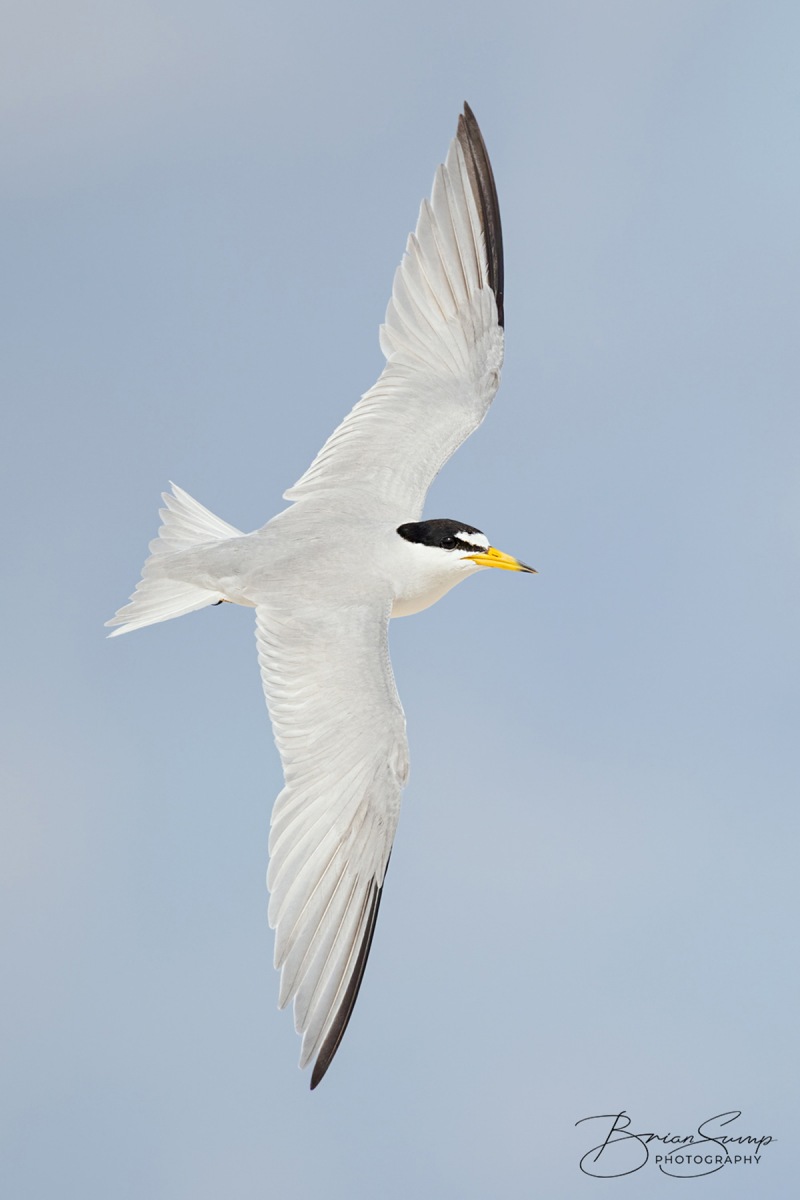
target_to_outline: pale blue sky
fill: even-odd
[[[670,1194],[689,1186],[709,1197],[785,1197],[796,1186],[798,733],[800,172],[800,8],[795,4],[681,0],[301,5],[34,0],[7,13],[0,52],[4,451],[6,529],[2,876],[5,949],[2,1153],[13,1200],[236,1200],[434,1196],[445,1200]],[[289,1013],[279,1014],[264,885],[269,810],[281,781],[258,679],[250,613],[224,606],[107,643],[101,626],[133,589],[168,478],[241,528],[260,526],[382,364],[376,339],[395,266],[465,98],[479,117],[495,166],[506,237],[507,366],[492,414],[434,485],[426,514],[464,519],[541,571],[535,579],[490,572],[392,630],[393,662],[409,721],[412,773],[369,968],[350,1030],[325,1083],[311,1095]],[[578,1119],[626,1108],[637,1128],[690,1133],[703,1118],[740,1107],[743,1132],[776,1136],[760,1164],[682,1185],[651,1170],[605,1185],[580,1175],[577,1161],[591,1144]]]

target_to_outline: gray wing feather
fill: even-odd
[[[388,363],[378,380],[327,441],[305,474],[284,496],[292,501],[316,496],[329,504],[344,493],[352,501],[362,489],[368,495],[371,512],[391,520],[407,521],[419,518],[428,488],[440,468],[483,419],[496,392],[503,358],[503,276],[502,237],[496,191],[488,157],[475,118],[466,106],[444,165],[437,169],[430,201],[423,201],[415,233],[409,237],[404,258],[398,268],[380,339]]]
[[[266,697],[287,782],[274,806],[270,842],[270,923],[276,930],[275,966],[281,969],[280,1006],[294,1000],[295,1025],[302,1037],[301,1067],[317,1057],[311,1085],[319,1083],[335,1052],[351,1014],[365,965],[399,813],[401,791],[407,775],[405,721],[392,677],[387,644],[389,600],[333,611],[278,611],[264,604],[256,607],[258,655]]]

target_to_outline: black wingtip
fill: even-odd
[[[323,1079],[340,1045],[353,1011],[362,981],[371,946],[383,889],[374,883],[368,902],[368,913],[364,932],[356,963],[341,1004],[337,1012],[330,1030],[316,1058],[310,1083],[311,1090],[315,1089]]]
[[[502,231],[497,191],[489,156],[477,121],[469,105],[465,102],[458,123],[457,136],[463,151],[475,197],[481,216],[488,260],[489,282],[496,299],[499,324],[504,327],[504,271]]]

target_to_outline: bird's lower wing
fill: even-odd
[[[498,388],[503,356],[503,271],[502,238],[496,191],[489,159],[475,118],[466,105],[446,160],[436,173],[430,201],[423,201],[415,233],[409,237],[404,258],[397,270],[380,342],[388,363],[378,380],[327,441],[305,474],[284,496],[292,501],[317,496],[330,505],[342,491],[350,497],[362,490],[373,514],[400,521],[418,520],[429,485],[442,466],[483,419]]]
[[[407,774],[405,723],[389,663],[387,636],[389,604],[340,608],[331,614],[276,610],[265,605],[256,608],[258,653],[264,688],[287,783],[273,807],[268,882],[271,895],[268,919],[276,932],[275,964],[281,971],[280,1006],[294,1000],[295,1025],[302,1037],[301,1068],[316,1058],[311,1087],[320,1081],[335,1054],[350,1017],[367,960],[399,812],[401,791]]]

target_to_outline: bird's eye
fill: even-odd
[[[456,539],[453,535],[449,535],[442,539],[441,545],[443,549],[450,550],[456,547]]]

